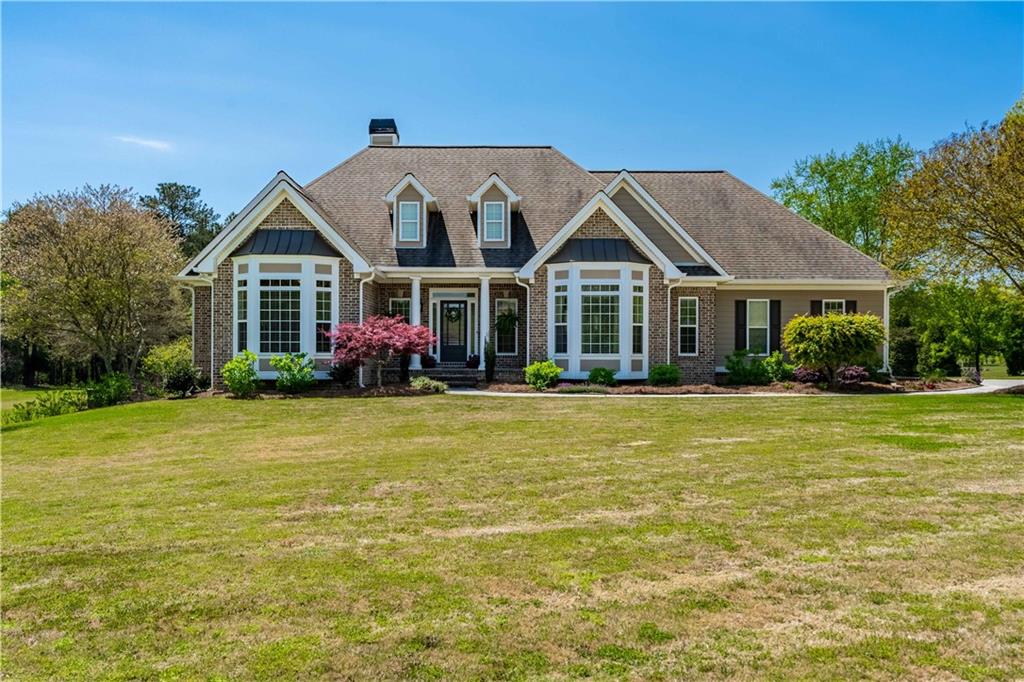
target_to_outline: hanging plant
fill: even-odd
[[[514,312],[510,310],[500,313],[495,319],[495,327],[497,331],[505,334],[514,332],[518,324],[519,320],[518,315]]]

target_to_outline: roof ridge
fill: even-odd
[[[619,173],[625,170],[631,174],[642,173],[684,174],[689,173],[699,174],[704,173],[729,173],[724,169],[683,169],[667,170],[663,169],[659,170],[648,170],[619,169],[617,170],[590,170],[589,173]]]
[[[553,145],[421,145],[407,145],[368,145],[367,149],[371,148],[376,149],[408,149],[412,148],[445,149],[549,149],[554,149]]]

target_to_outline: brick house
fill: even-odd
[[[888,291],[894,283],[884,267],[724,171],[587,171],[552,147],[402,146],[392,119],[372,120],[369,146],[304,186],[280,171],[181,273],[179,279],[193,290],[194,361],[220,385],[219,369],[237,352],[248,348],[258,355],[261,377],[274,378],[268,359],[278,353],[306,351],[326,378],[331,349],[321,332],[343,321],[359,321],[374,314],[402,314],[415,324],[429,325],[437,337],[429,362],[412,357],[413,372],[426,365],[461,367],[491,339],[496,343],[499,375],[518,377],[529,362],[550,358],[562,367],[566,378],[585,378],[592,367],[610,367],[620,379],[644,379],[654,364],[677,363],[687,383],[712,382],[729,352],[742,347],[764,355],[779,348],[781,330],[794,315],[835,311],[875,313],[888,322]],[[516,326],[494,325],[499,316]]]

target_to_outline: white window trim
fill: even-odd
[[[827,307],[829,303],[839,303],[841,307],[840,314],[846,314],[846,303],[845,299],[822,299],[822,315],[828,314]]]
[[[405,301],[409,302],[410,314],[411,318],[411,297],[390,297],[388,300],[388,316],[394,315],[393,306],[393,302],[398,301]],[[406,319],[406,322],[411,323],[410,319]]]
[[[750,353],[756,357],[766,357],[770,354],[771,342],[770,333],[771,323],[771,305],[769,299],[748,299],[746,305],[746,349],[751,351],[750,338],[750,332],[751,328],[750,319],[750,304],[753,302],[761,302],[765,303],[766,313],[766,323],[764,327],[758,326],[757,329],[766,329],[765,353]]]
[[[396,243],[403,243],[422,242],[421,224],[422,220],[421,202],[415,201],[399,201],[396,213]],[[416,210],[416,237],[412,239],[403,238],[402,230],[403,222],[412,222],[410,221],[403,221],[402,216],[402,208],[408,205],[415,206]]]
[[[677,301],[677,352],[679,357],[695,357],[699,355],[700,345],[699,337],[700,325],[700,305],[698,297],[690,296],[681,296]],[[685,325],[687,328],[692,327],[695,331],[695,351],[691,353],[685,353],[681,351],[681,342],[682,336],[681,331],[684,326],[682,323],[682,303],[689,300],[694,301],[695,306],[696,319],[694,325]]]
[[[586,379],[590,372],[580,370],[581,360],[618,360],[620,369],[615,376],[621,380],[646,378],[649,366],[650,352],[647,342],[650,332],[650,300],[649,265],[632,263],[587,263],[555,264],[547,266],[548,280],[547,344],[551,357],[566,361],[567,368],[562,376],[567,379]],[[615,284],[619,286],[619,352],[615,354],[582,355],[581,322],[581,308],[582,286],[584,284]],[[559,285],[567,285],[568,320],[567,325],[568,354],[554,354],[555,333],[554,316],[555,287]],[[642,284],[644,288],[644,329],[645,349],[642,355],[632,353],[632,301],[634,284]],[[616,270],[620,277],[613,279],[581,279],[581,270]],[[642,369],[634,371],[631,362],[642,358]],[[568,278],[556,279],[556,272],[568,271]],[[643,272],[642,279],[633,280],[633,272]]]
[[[513,312],[518,316],[518,299],[512,298],[496,298],[494,307],[495,321],[498,316],[498,303],[512,303],[513,307]],[[513,336],[514,342],[514,350],[511,352],[497,352],[497,356],[518,356],[519,321],[517,322]],[[495,347],[497,350],[497,330],[495,330]]]
[[[505,202],[499,201],[483,201],[483,213],[482,217],[483,227],[482,241],[490,243],[506,242],[506,206]],[[487,208],[490,206],[498,206],[500,210],[500,236],[496,238],[492,238],[488,236],[487,231],[488,223],[494,223],[495,221],[487,219]]]
[[[291,255],[253,255],[233,258],[234,283],[241,277],[247,278],[247,337],[246,348],[254,353],[260,361],[281,353],[260,353],[260,303],[261,279],[300,279],[300,351],[315,360],[330,359],[332,352],[316,352],[316,280],[329,280],[332,300],[330,325],[332,329],[339,323],[339,283],[340,259],[327,257]],[[301,272],[275,273],[261,273],[259,267],[261,263],[300,263]],[[237,320],[235,313],[238,304],[236,299],[231,315],[232,327],[232,356],[238,355]],[[257,361],[257,374],[262,379],[276,379],[277,372],[269,370],[260,370]],[[331,265],[331,273],[316,273],[316,265]],[[319,379],[329,378],[329,371],[315,371],[315,376]],[[238,267],[243,264],[248,265],[248,273],[239,274]],[[236,297],[238,288],[235,283],[234,288]]]

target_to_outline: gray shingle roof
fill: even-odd
[[[732,276],[739,278],[766,279],[826,278],[831,279],[889,279],[891,274],[874,260],[724,171],[630,171],[633,175],[665,210]],[[618,174],[610,172],[594,172],[595,176],[607,182]]]
[[[552,147],[430,147],[404,146],[368,147],[305,186],[304,191],[335,229],[374,265],[422,267],[518,267],[524,264],[598,192],[617,174],[613,172],[588,172]],[[732,277],[762,279],[776,278],[887,279],[891,275],[879,264],[726,172],[675,172],[643,171],[632,174],[665,209]],[[431,212],[426,249],[395,249],[392,245],[391,215],[383,196],[410,172],[437,198],[440,212]],[[511,249],[477,247],[475,219],[466,199],[494,172],[523,198],[519,212],[513,212]]]

